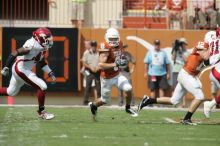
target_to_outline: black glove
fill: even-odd
[[[208,60],[203,61],[204,66],[209,66],[210,64],[209,58]]]

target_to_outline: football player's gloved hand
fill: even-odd
[[[1,72],[2,75],[4,76],[8,76],[9,74],[9,68],[8,67],[4,67]]]
[[[203,61],[203,65],[205,66],[209,66],[210,64],[209,58],[208,60]]]
[[[56,79],[55,75],[52,71],[48,74],[49,76],[52,80],[52,83],[50,84],[55,84],[56,83]]]
[[[122,68],[123,68],[127,67],[128,63],[128,61],[125,55],[120,55],[122,56],[117,57],[115,61],[117,67]]]

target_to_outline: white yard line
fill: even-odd
[[[188,111],[188,108],[183,108],[167,107],[146,107],[141,110],[148,110],[165,111]],[[46,107],[59,108],[88,108],[88,106],[78,105],[46,105]],[[37,105],[29,104],[18,104],[12,105],[0,104],[0,107],[37,107]],[[112,105],[108,106],[103,106],[100,108],[109,109],[124,109],[124,106],[120,107],[116,105]],[[213,112],[219,112],[220,110],[220,109],[213,109]],[[203,111],[203,109],[201,108],[199,108],[198,111]],[[137,109],[137,106],[135,106],[131,108],[136,109]]]
[[[164,120],[169,123],[177,124],[180,123],[170,118],[166,117],[164,117]]]
[[[54,138],[67,138],[69,137],[65,134],[60,134],[62,135],[51,136]]]
[[[207,138],[201,138],[195,137],[197,138],[191,137],[184,137],[179,139],[182,139],[180,140],[189,141],[196,141],[194,140],[199,141],[216,141],[216,139],[214,138],[209,138],[211,137]]]

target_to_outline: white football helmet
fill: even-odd
[[[216,32],[214,31],[210,31],[206,33],[204,39],[205,44],[206,43],[210,43],[211,41],[216,39]]]
[[[114,28],[111,28],[107,29],[107,30],[105,34],[105,38],[106,42],[110,45],[108,46],[115,47],[119,46],[120,38],[118,30]]]

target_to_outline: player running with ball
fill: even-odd
[[[100,59],[99,63],[99,67],[101,71],[101,98],[100,98],[94,103],[91,102],[89,103],[93,117],[95,118],[95,117],[97,113],[97,108],[109,102],[109,100],[111,96],[111,90],[114,85],[120,89],[121,90],[125,91],[127,95],[126,98],[126,102],[125,111],[129,114],[134,117],[138,116],[138,114],[133,110],[130,107],[132,95],[132,87],[127,78],[120,73],[120,68],[125,67],[127,66],[128,62],[126,58],[123,54],[123,50],[124,51],[122,42],[120,40],[119,31],[113,28],[109,28],[106,32],[105,37],[106,43],[102,43],[100,44],[99,53],[99,59]]]
[[[169,97],[162,97],[155,99],[149,97],[145,95],[139,105],[138,109],[139,111],[144,107],[151,104],[171,104],[176,105],[181,102],[182,98],[184,97],[187,92],[191,93],[195,98],[191,103],[187,113],[182,121],[183,125],[184,124],[194,125],[196,123],[192,123],[191,118],[194,113],[199,106],[203,101],[204,99],[204,95],[202,89],[202,85],[198,77],[198,75],[201,71],[204,66],[205,61],[209,59],[210,52],[208,48],[208,44],[207,44],[203,42],[198,42],[198,44],[197,44],[188,58],[186,63],[182,70],[179,72],[178,79],[178,83],[171,98]]]
[[[44,72],[48,73],[48,74],[51,78],[53,82],[56,82],[56,78],[54,74],[50,68],[47,64],[44,58],[44,55],[47,50],[52,47],[53,43],[53,40],[52,35],[49,29],[45,28],[38,28],[37,30],[33,32],[33,34],[32,38],[28,39],[22,47],[18,49],[10,55],[9,56],[4,67],[0,73],[4,76],[8,76],[9,74],[9,70],[11,67],[12,74],[9,86],[5,88],[6,87],[0,88],[0,96],[15,96],[19,92],[21,87],[25,84],[29,85],[35,88],[38,99],[38,103],[39,107],[38,111],[37,111],[40,118],[48,120],[54,118],[53,114],[46,113],[44,105],[45,99],[45,94],[47,89],[47,85],[46,84],[43,80],[36,76],[36,75],[33,71],[32,73],[32,68],[38,63],[41,67]]]

